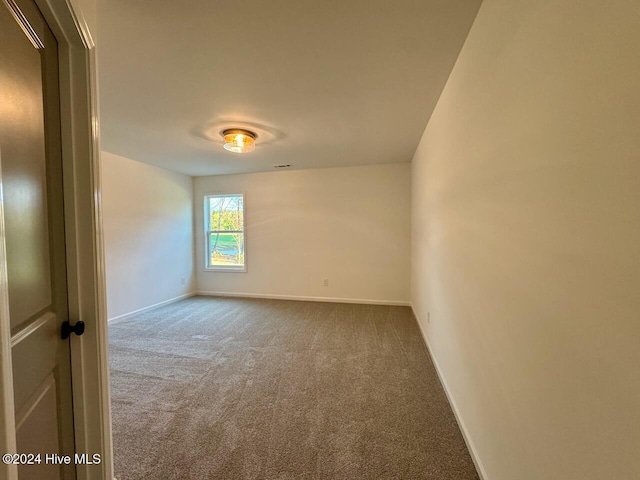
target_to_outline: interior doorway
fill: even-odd
[[[110,420],[103,277],[100,216],[94,43],[78,4],[53,0],[3,0],[0,4],[0,316],[0,452],[21,455],[17,460],[0,463],[0,478],[11,480],[18,478],[59,478],[100,479],[112,477]],[[54,465],[44,455],[72,456],[70,462]],[[29,466],[24,464],[29,454],[38,455]]]

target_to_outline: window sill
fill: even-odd
[[[246,273],[246,270],[247,272],[246,266],[239,267],[232,267],[234,266],[226,267],[220,266],[216,266],[214,267],[205,267],[204,270],[206,272],[225,272]]]

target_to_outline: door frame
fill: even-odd
[[[82,319],[87,326],[83,337],[71,336],[71,371],[73,386],[74,431],[77,453],[100,454],[100,465],[77,465],[77,478],[81,480],[113,480],[113,456],[109,383],[105,276],[100,187],[100,163],[96,52],[95,44],[86,21],[75,0],[34,0],[38,6],[57,39],[59,45],[62,149],[69,314],[71,324]],[[0,454],[16,451],[16,435],[14,413],[6,254],[2,192],[2,178],[0,174]],[[0,462],[0,477],[10,480],[17,480],[17,467]]]

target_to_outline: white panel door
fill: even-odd
[[[73,455],[74,447],[69,339],[61,339],[61,326],[67,319],[67,296],[60,127],[57,42],[33,0],[0,0],[0,167],[6,247],[13,371],[13,381],[18,453],[40,454],[40,460],[33,465],[21,465],[18,469],[19,479],[45,479],[76,478],[73,462],[69,465],[54,465],[46,461],[46,454]]]

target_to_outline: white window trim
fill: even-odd
[[[204,249],[204,271],[213,272],[224,272],[247,273],[247,245],[246,222],[246,198],[244,193],[231,193],[221,194],[217,193],[215,194],[205,194],[203,200],[203,211]],[[208,203],[210,198],[229,197],[232,196],[241,196],[243,200],[242,231],[228,231],[228,233],[242,233],[244,236],[244,265],[240,266],[209,266],[209,253],[208,248],[209,234],[216,231],[209,230],[209,207]]]

